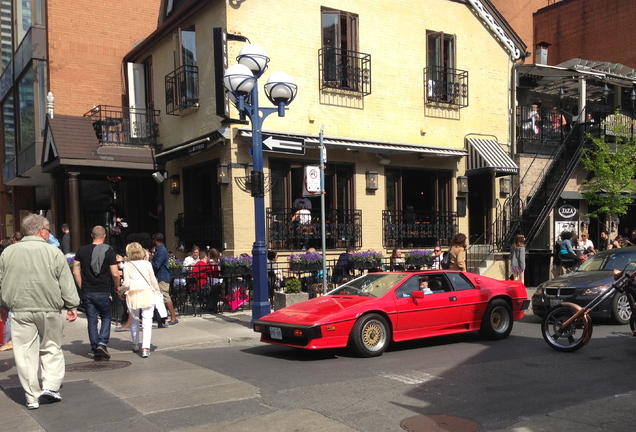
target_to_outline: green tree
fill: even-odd
[[[632,196],[636,194],[636,184],[632,181],[636,174],[636,139],[627,126],[627,121],[615,121],[607,126],[607,135],[615,137],[615,142],[607,142],[605,137],[592,139],[593,147],[582,150],[582,163],[585,169],[591,173],[592,177],[583,182],[583,196],[591,204],[599,207],[594,211],[589,213],[590,217],[597,218],[604,213],[612,217],[623,215],[627,213],[629,204],[633,202]],[[631,123],[630,118],[616,112],[614,118],[628,119]]]

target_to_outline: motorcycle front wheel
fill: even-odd
[[[592,326],[589,317],[583,316],[572,324],[566,328],[562,328],[562,324],[578,311],[574,308],[566,306],[559,306],[549,310],[544,317],[542,323],[542,332],[544,340],[555,350],[565,352],[573,352],[583,347],[589,338],[588,333],[592,331]]]

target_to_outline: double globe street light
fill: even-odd
[[[259,319],[271,312],[268,291],[267,256],[265,220],[265,204],[264,199],[265,191],[263,167],[262,123],[268,115],[277,112],[279,117],[284,117],[286,107],[295,99],[297,92],[297,87],[290,75],[285,72],[276,72],[271,75],[264,87],[267,98],[277,107],[258,107],[258,80],[268,67],[269,60],[263,48],[254,44],[249,44],[241,49],[237,58],[238,63],[227,68],[223,80],[224,86],[229,93],[230,100],[234,103],[242,118],[249,117],[252,129],[252,141],[253,169],[250,174],[251,195],[254,199],[255,225],[255,240],[252,251],[253,259],[253,289],[252,320]]]

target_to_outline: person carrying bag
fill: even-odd
[[[120,297],[126,296],[126,303],[132,318],[131,323],[132,348],[133,352],[139,352],[139,329],[140,319],[143,328],[142,357],[147,359],[150,351],[153,313],[157,304],[166,308],[151,263],[145,260],[145,251],[139,243],[134,242],[127,245],[126,250],[128,260],[124,266],[124,280],[122,289],[119,293]]]

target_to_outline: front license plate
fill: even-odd
[[[564,301],[561,299],[550,299],[550,307],[553,307],[561,304]]]
[[[282,340],[282,332],[280,328],[276,327],[271,327],[269,328],[270,336],[273,340],[274,339]]]

